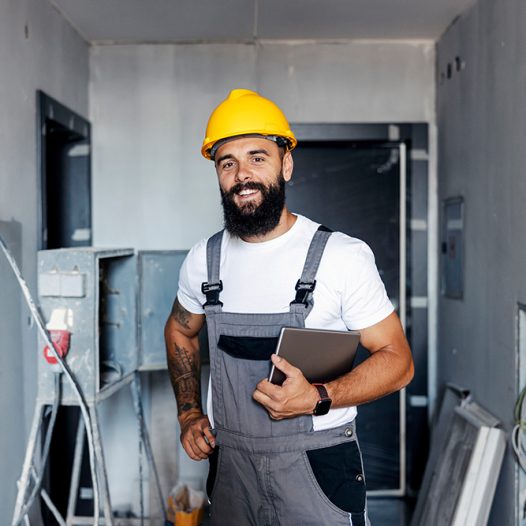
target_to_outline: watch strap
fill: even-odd
[[[317,383],[313,383],[315,384],[312,384],[318,391],[320,398],[321,399],[330,399],[326,388],[324,384]]]

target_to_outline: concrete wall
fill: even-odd
[[[434,43],[350,43],[328,44],[302,43],[266,43],[257,45],[184,45],[94,46],[91,53],[91,116],[94,127],[94,243],[100,245],[129,245],[141,248],[188,248],[198,239],[215,231],[221,225],[221,210],[214,172],[211,164],[200,157],[199,150],[210,111],[236,86],[256,89],[282,106],[291,122],[303,123],[322,122],[413,122],[434,120]]]
[[[1,235],[8,237],[32,291],[36,290],[37,197],[38,182],[36,163],[36,99],[35,90],[41,89],[82,115],[88,114],[88,46],[48,2],[41,0],[3,0],[0,4],[0,211]],[[16,492],[15,480],[19,477],[36,393],[36,366],[37,354],[35,330],[28,326],[28,312],[18,297],[18,289],[7,265],[0,265],[0,317],[3,321],[0,332],[0,418],[2,425],[0,436],[0,516],[7,521],[12,514]]]
[[[438,46],[438,66],[439,192],[441,198],[465,196],[465,263],[464,270],[465,290],[463,300],[441,299],[439,309],[439,382],[452,381],[472,390],[476,400],[502,420],[505,429],[508,433],[512,426],[514,405],[517,394],[518,365],[516,343],[517,302],[526,302],[526,244],[524,238],[526,187],[524,168],[526,161],[526,100],[525,96],[526,64],[523,58],[526,41],[523,22],[526,18],[526,4],[521,0],[480,0],[473,8],[453,25],[440,40]],[[490,522],[494,526],[518,524],[518,509],[515,505],[516,491],[514,484],[515,466],[512,454],[508,449],[498,486]],[[456,71],[455,56],[465,63],[463,69]],[[447,78],[447,63],[452,64],[451,79]]]
[[[130,246],[141,249],[185,249],[220,228],[222,223],[219,194],[212,164],[201,157],[199,151],[209,113],[232,89],[238,87],[256,89],[282,106],[292,123],[415,122],[434,122],[434,70],[435,64],[434,43],[416,43],[346,43],[334,44],[292,43],[190,45],[93,46],[91,50],[90,114],[93,126],[93,192],[94,244],[102,246]],[[191,461],[181,449],[175,422],[163,427],[172,430],[164,439],[156,438],[159,443],[173,443],[173,449],[160,450],[159,462],[164,485],[167,489],[175,471],[169,465],[177,462],[178,480],[203,488],[208,464]],[[114,502],[124,502],[127,496],[118,480],[133,480],[135,467],[118,465],[112,457],[107,466],[114,491]],[[171,391],[164,386],[169,398],[156,396],[152,412],[152,421],[165,420],[176,411]],[[103,427],[110,425],[103,413]],[[108,443],[107,451],[118,445]]]

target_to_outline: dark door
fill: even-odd
[[[42,92],[38,92],[39,116],[38,130],[39,136],[39,149],[41,173],[41,211],[40,248],[49,249],[82,246],[90,246],[92,242],[91,223],[90,124],[86,120]]]
[[[405,205],[400,199],[402,156],[406,153],[399,143],[334,141],[311,141],[302,143],[294,152],[294,175],[287,191],[287,202],[291,211],[300,213],[333,229],[364,240],[374,252],[378,269],[390,298],[397,309],[401,305],[400,290],[405,290],[401,269],[405,264],[405,251],[401,249],[401,210],[405,215]],[[397,393],[358,408],[357,427],[364,459],[368,490],[376,490],[386,494],[402,492],[405,483],[404,448],[402,441],[405,417],[401,395]],[[358,360],[366,359],[369,353],[361,348]],[[405,307],[405,296],[401,302]]]

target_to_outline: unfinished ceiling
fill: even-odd
[[[456,17],[472,4],[474,0],[89,0],[50,0],[87,41],[101,43],[225,42],[248,42],[271,39],[283,40],[396,39],[410,40],[415,39],[436,40]]]

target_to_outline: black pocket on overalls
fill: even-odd
[[[217,477],[218,464],[219,452],[219,446],[216,445],[212,453],[208,456],[209,462],[209,471],[206,483],[206,491],[209,499],[211,502],[211,499]]]
[[[271,355],[276,351],[278,337],[257,337],[220,335],[218,342],[218,348],[235,358],[251,360],[270,360]]]
[[[313,473],[320,488],[330,501],[340,509],[352,514],[353,524],[358,525],[365,524],[364,514],[366,499],[366,489],[360,451],[356,440],[325,448],[306,451],[307,456]]]

